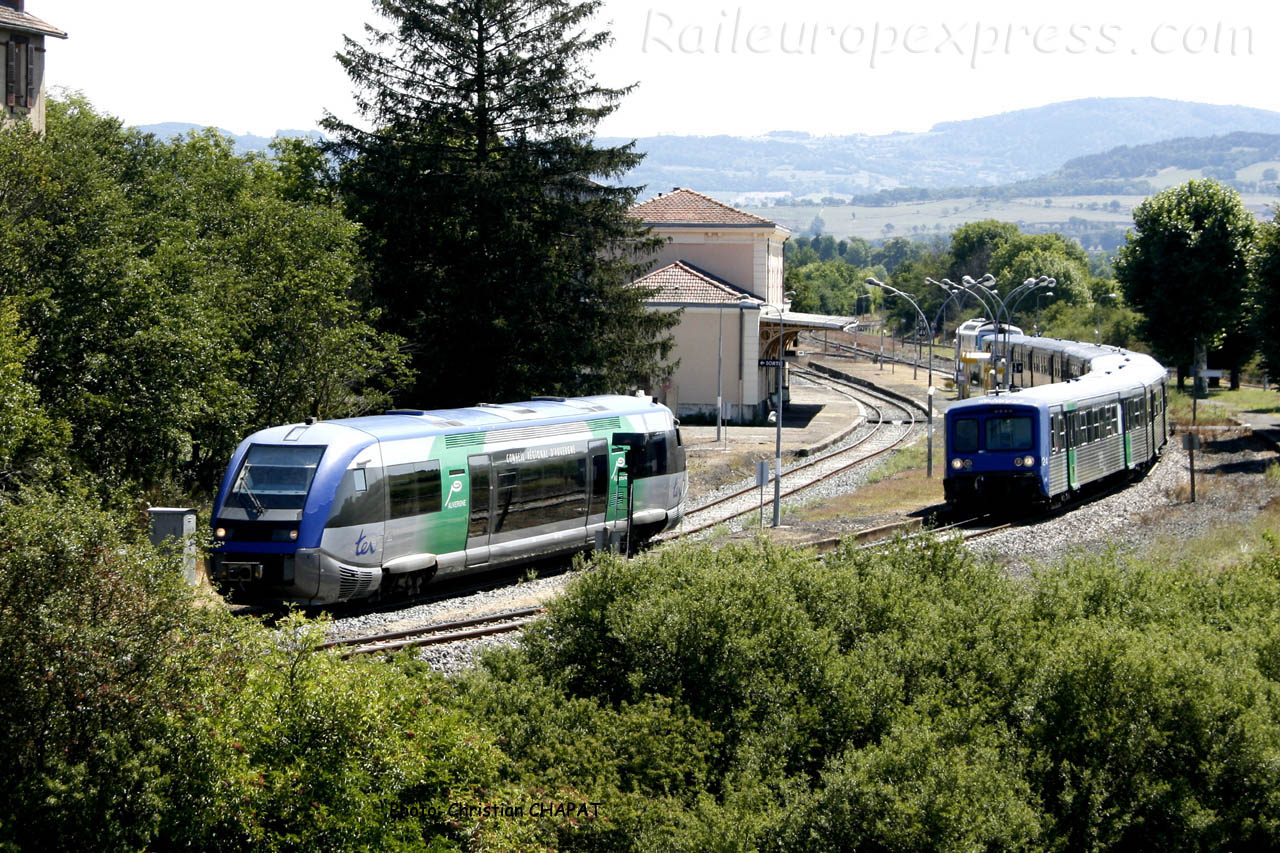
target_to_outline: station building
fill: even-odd
[[[719,388],[724,420],[737,423],[757,421],[776,407],[777,370],[782,370],[784,402],[789,394],[786,361],[800,332],[813,329],[841,329],[852,325],[855,319],[790,312],[784,298],[784,245],[791,231],[775,222],[735,208],[696,191],[679,188],[634,206],[630,212],[665,242],[647,274],[633,283],[649,292],[646,303],[653,310],[681,312],[672,359],[680,360],[673,377],[650,392],[679,416],[708,415],[714,419]]]
[[[25,0],[0,0],[0,41],[4,48],[4,61],[0,66],[0,73],[3,77],[4,108],[0,118],[1,125],[27,118],[38,132],[43,132],[45,125],[46,99],[45,92],[45,38],[67,39],[66,33],[27,12],[25,8]]]

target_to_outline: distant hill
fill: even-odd
[[[1198,170],[1224,181],[1246,181],[1254,176],[1239,174],[1261,164],[1264,171],[1280,161],[1280,134],[1237,132],[1212,137],[1185,137],[1139,146],[1119,146],[1106,152],[1070,159],[1055,174],[1065,178],[1096,179],[1156,177],[1165,169]]]
[[[864,195],[891,188],[937,189],[961,186],[991,186],[1039,178],[1059,169],[1065,162],[1124,146],[1140,146],[1172,139],[1238,132],[1280,135],[1280,112],[1151,98],[1096,98],[1065,102],[975,119],[935,124],[928,132],[816,137],[797,131],[776,131],[761,137],[707,136],[660,136],[639,138],[637,148],[648,156],[625,180],[646,185],[646,194],[666,191],[673,186],[689,186],[731,201],[744,202],[751,196]],[[600,141],[615,144],[629,140],[610,138]]]
[[[322,134],[315,130],[277,130],[274,136],[268,137],[251,134],[236,134],[222,128],[215,128],[221,133],[234,141],[235,151],[240,154],[252,151],[265,151],[274,139],[280,137],[322,138]],[[177,136],[185,136],[192,131],[205,129],[206,125],[178,122],[163,123],[137,126],[137,129],[145,133],[150,133],[162,139],[167,139]]]

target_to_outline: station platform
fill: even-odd
[[[842,440],[866,420],[866,414],[861,405],[832,390],[818,386],[796,384],[791,387],[790,401],[783,409],[782,448],[784,457],[810,456]],[[681,426],[681,433],[687,453],[711,452],[723,449],[750,453],[761,458],[772,458],[778,441],[776,425],[742,426],[725,424],[720,441],[716,441],[716,426]]]

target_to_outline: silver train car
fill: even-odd
[[[228,465],[214,504],[211,579],[224,592],[242,600],[327,604],[385,594],[415,594],[430,580],[563,554],[645,540],[679,523],[688,489],[684,452],[677,423],[669,409],[644,397],[598,396],[579,398],[539,398],[527,402],[435,411],[397,410],[378,416],[280,426],[256,432],[242,442]]]
[[[944,490],[950,504],[987,508],[1000,504],[1054,503],[1092,484],[1117,476],[1142,473],[1160,456],[1168,437],[1166,369],[1149,356],[1114,347],[1011,334],[1007,341],[1001,337],[1001,355],[1007,355],[1011,390],[954,403],[945,414],[947,464]]]

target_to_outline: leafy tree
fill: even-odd
[[[799,266],[788,266],[786,273],[787,287],[796,291],[797,295],[793,301],[793,310],[840,316],[851,316],[857,313],[860,298],[865,296],[864,281],[868,274],[836,259]]]
[[[1055,233],[1032,235],[1018,235],[1006,241],[993,252],[990,259],[991,271],[1001,285],[1002,291],[1007,293],[1027,279],[1047,275],[1057,280],[1054,290],[1056,299],[1063,299],[1075,303],[1087,304],[1091,301],[1090,280],[1087,254],[1076,242]]]
[[[867,240],[857,237],[850,237],[847,241],[847,245],[841,256],[844,261],[854,267],[865,267],[871,265],[871,248]]]
[[[1192,361],[1203,368],[1208,349],[1223,346],[1241,314],[1247,315],[1246,300],[1252,242],[1257,224],[1237,193],[1211,180],[1195,180],[1150,197],[1133,209],[1135,227],[1115,261],[1115,274],[1128,303],[1144,316],[1139,332],[1151,345],[1155,355],[1168,363],[1179,365],[1179,380],[1181,385],[1184,365]],[[1203,393],[1203,378],[1197,378],[1197,391]]]
[[[592,137],[597,122],[613,111],[627,90],[602,87],[586,69],[587,61],[610,37],[586,28],[601,2],[482,0],[380,0],[374,7],[387,20],[386,30],[367,25],[367,45],[348,37],[339,59],[356,88],[356,108],[373,129],[367,130],[329,116],[324,126],[339,139],[332,149],[342,160],[342,184],[349,211],[363,226],[371,292],[387,327],[407,338],[417,375],[416,397],[435,406],[519,398],[535,393],[584,393],[621,390],[665,373],[675,315],[645,310],[642,292],[630,286],[655,245],[628,214],[638,189],[598,183],[594,178],[618,179],[642,159],[630,145],[597,147]]]
[[[323,196],[301,197],[302,178],[260,156],[236,157],[228,141],[209,131],[169,144],[121,127],[119,120],[97,114],[82,98],[51,102],[45,136],[20,128],[0,136],[0,193],[11,201],[0,214],[0,296],[11,297],[31,338],[25,367],[46,414],[71,428],[70,457],[115,485],[128,479],[148,487],[207,488],[239,439],[253,428],[314,415],[329,417],[358,413],[386,402],[385,387],[398,376],[396,341],[374,331],[351,298],[356,275],[355,230]]]
[[[1269,376],[1280,381],[1280,211],[1273,220],[1263,225],[1259,230],[1254,272],[1257,309],[1253,319],[1253,328],[1265,368]]]
[[[52,419],[44,412],[39,400],[39,389],[26,378],[26,360],[33,348],[33,342],[21,332],[19,313],[9,299],[0,302],[0,492],[23,482],[42,479],[52,472],[69,439],[67,424]]]
[[[949,273],[951,279],[958,282],[965,274],[977,279],[991,271],[991,256],[997,248],[1018,236],[1019,232],[1016,224],[990,219],[963,224],[951,234],[951,253],[953,258]]]
[[[877,265],[882,266],[891,274],[901,264],[909,260],[917,259],[923,256],[926,250],[924,244],[916,242],[904,237],[895,237],[886,240],[879,246],[872,250],[870,261],[873,266]]]

